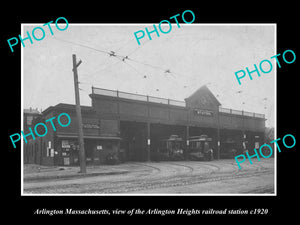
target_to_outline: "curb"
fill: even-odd
[[[57,179],[62,179],[78,177],[80,178],[83,177],[102,176],[109,175],[113,175],[124,174],[129,173],[129,171],[121,171],[117,172],[106,172],[96,173],[98,172],[92,173],[83,174],[77,173],[79,174],[62,175],[44,176],[26,177],[22,180],[25,182],[26,181],[43,181]]]

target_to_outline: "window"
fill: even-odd
[[[27,116],[27,125],[32,125],[33,116]]]

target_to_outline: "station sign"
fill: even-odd
[[[213,112],[209,110],[195,109],[194,108],[194,112],[196,115],[205,116],[213,116]]]

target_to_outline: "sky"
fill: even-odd
[[[266,126],[274,126],[275,90],[275,73],[277,69],[275,59],[269,58],[275,54],[276,28],[273,24],[180,24],[180,29],[174,23],[170,32],[166,34],[159,32],[159,38],[154,32],[150,41],[146,34],[140,41],[140,46],[135,39],[134,32],[147,29],[153,30],[153,24],[70,24],[66,30],[60,31],[52,25],[53,35],[41,24],[23,24],[22,30],[23,34],[27,31],[31,32],[36,26],[43,27],[45,31],[45,38],[40,41],[33,40],[33,45],[27,40],[22,50],[23,108],[36,108],[44,110],[59,103],[75,104],[74,84],[72,68],[72,54],[76,54],[77,61],[82,60],[78,72],[81,105],[91,105],[90,95],[92,86],[102,88],[172,99],[183,101],[194,92],[203,85],[207,86],[217,98],[224,108],[228,108],[266,114]],[[239,85],[234,73],[247,67],[251,70],[263,60],[269,59],[274,66],[272,71],[259,77],[253,72],[253,81],[247,76],[241,80],[242,85]],[[118,57],[110,56],[109,51],[114,51]],[[37,29],[35,35],[41,38],[41,34]],[[122,61],[121,56],[130,58]],[[168,31],[168,25],[161,28]]]

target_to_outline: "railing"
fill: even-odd
[[[265,118],[265,115],[264,114],[254,113],[254,117],[261,118]]]
[[[243,112],[239,110],[233,110],[232,108],[231,112],[232,114],[239,115],[243,115]]]
[[[265,118],[265,116],[266,115],[257,113],[249,112],[245,111],[237,110],[226,108],[219,107],[219,112],[232,114],[239,115],[247,116],[252,117],[261,118]]]
[[[245,111],[244,110],[243,115],[251,117],[254,117],[254,113],[253,112],[249,112]]]
[[[172,105],[182,107],[186,107],[186,102],[182,101],[175,100],[157,97],[150,96],[137,94],[130,93],[118,91],[111,90],[99,88],[92,87],[92,93],[95,94],[104,95],[106,96],[117,97],[134,100],[149,102],[164,104]]]
[[[186,107],[186,102],[182,101],[175,100],[163,98],[144,95],[130,93],[124,92],[105,89],[92,87],[92,93],[95,94],[104,95],[106,96],[117,97],[134,100],[164,104],[182,107]],[[263,114],[256,113],[232,109],[219,107],[219,112],[237,115],[241,115],[246,116],[260,118],[265,118],[265,115]]]
[[[231,113],[231,109],[225,108],[221,108],[220,106],[219,111],[220,112],[227,113]]]
[[[118,92],[116,91],[105,89],[101,89],[92,87],[92,93],[95,94],[103,95],[108,96],[116,97],[118,96]]]
[[[118,97],[123,98],[134,100],[145,101],[147,101],[147,96],[142,95],[134,94],[123,92],[116,92],[118,93]]]
[[[186,102],[182,101],[174,100],[170,99],[169,102],[170,105],[181,106],[182,107],[186,107]]]
[[[160,103],[165,104],[169,104],[169,103],[168,99],[167,99],[156,97],[149,96],[148,99],[149,102]]]

